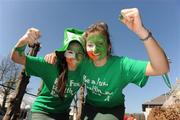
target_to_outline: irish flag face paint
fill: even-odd
[[[66,60],[69,66],[70,65],[71,67],[75,67],[79,64],[80,64],[83,59],[84,55],[84,52],[82,46],[78,43],[70,43],[70,44],[64,55],[65,55],[66,59]]]
[[[94,54],[96,46],[94,43],[88,42],[87,43],[87,47],[86,50],[87,48],[87,53],[89,57],[93,60],[96,60],[97,58],[98,57]]]
[[[96,33],[98,34],[90,34],[88,38],[87,37],[87,41],[86,48],[88,56],[94,61],[99,60],[101,60],[107,56],[107,51],[108,47],[106,39],[101,33]]]

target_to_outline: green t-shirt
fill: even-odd
[[[84,70],[83,77],[83,81],[86,85],[87,91],[86,102],[87,102],[92,105],[99,107],[106,107],[108,108],[113,107],[119,105],[124,105],[124,96],[122,92],[125,87],[130,83],[133,83],[141,87],[143,87],[146,83],[148,78],[145,74],[146,66],[147,66],[147,62],[143,61],[139,61],[130,59],[126,57],[123,57],[111,56],[108,60],[105,65],[98,67],[97,67],[93,64],[91,60],[88,59],[84,60],[83,66]],[[89,67],[87,69],[86,65],[87,66]]]
[[[31,111],[33,112],[37,112],[56,113],[62,113],[68,111],[73,98],[82,83],[82,79],[80,79],[80,66],[75,70],[77,71],[68,71],[68,80],[66,84],[65,96],[64,100],[61,100],[58,96],[56,87],[57,89],[57,84],[58,70],[56,65],[52,65],[45,62],[43,58],[37,57],[27,56],[26,59],[26,66],[25,64],[27,74],[39,77],[43,80],[43,86],[40,95],[38,96],[33,104]]]

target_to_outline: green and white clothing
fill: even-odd
[[[68,71],[68,80],[66,84],[65,96],[64,100],[61,100],[56,93],[58,92],[56,90],[57,86],[57,78],[59,74],[58,73],[57,65],[47,64],[49,63],[45,62],[43,58],[37,57],[27,56],[26,59],[26,66],[25,64],[27,74],[39,77],[43,80],[43,86],[40,94],[36,99],[32,107],[31,111],[34,112],[56,113],[63,113],[68,111],[71,103],[74,96],[78,90],[82,82],[82,79],[80,79],[80,64],[75,71]]]
[[[87,91],[86,102],[92,105],[97,107],[101,107],[105,108],[105,107],[109,108],[121,105],[123,106],[124,104],[124,96],[122,92],[125,87],[130,83],[133,83],[141,87],[143,87],[146,83],[148,78],[145,74],[147,63],[148,62],[143,61],[139,61],[130,59],[126,57],[110,56],[107,62],[103,66],[97,67],[93,64],[92,60],[88,59],[88,58],[84,60],[83,67],[84,68],[83,73],[83,81],[86,85]]]

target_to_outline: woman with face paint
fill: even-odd
[[[134,60],[127,57],[121,56],[123,57],[115,56],[111,55],[111,44],[107,24],[100,22],[96,23],[92,25],[87,29],[83,35],[83,39],[85,40],[86,45],[86,49],[89,59],[84,60],[83,65],[84,71],[83,80],[86,85],[87,93],[85,106],[84,106],[82,115],[82,119],[95,120],[112,120],[114,119],[123,120],[125,110],[124,101],[125,103],[124,95],[122,92],[125,87],[130,83],[133,83],[142,88],[146,83],[149,76],[161,75],[169,71],[169,66],[167,58],[163,50],[156,41],[153,37],[150,31],[149,31],[143,26],[138,9],[136,8],[132,8],[130,9],[123,9],[121,12],[121,16],[120,18],[122,23],[123,23],[140,38],[141,41],[144,45],[147,51],[150,61],[146,61]]]
[[[11,55],[11,59],[15,62],[24,65],[26,70],[27,75],[31,75],[39,77],[43,80],[43,86],[41,91],[39,95],[34,102],[31,110],[32,114],[32,120],[69,120],[69,108],[73,98],[82,83],[82,81],[79,76],[80,76],[81,61],[83,60],[84,56],[84,51],[83,46],[80,40],[80,38],[83,32],[79,30],[71,28],[65,29],[64,35],[65,39],[64,40],[64,44],[62,48],[56,51],[56,63],[53,65],[46,62],[43,58],[39,57],[34,57],[23,54],[27,44],[31,45],[36,42],[40,36],[40,30],[33,28],[29,28],[25,34],[17,43],[13,49]]]

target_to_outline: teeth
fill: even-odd
[[[100,53],[92,53],[96,56],[100,55]]]
[[[95,51],[95,46],[91,47],[87,47],[87,51]]]
[[[65,54],[64,54],[66,58],[75,58],[75,52],[70,50],[66,50]]]

